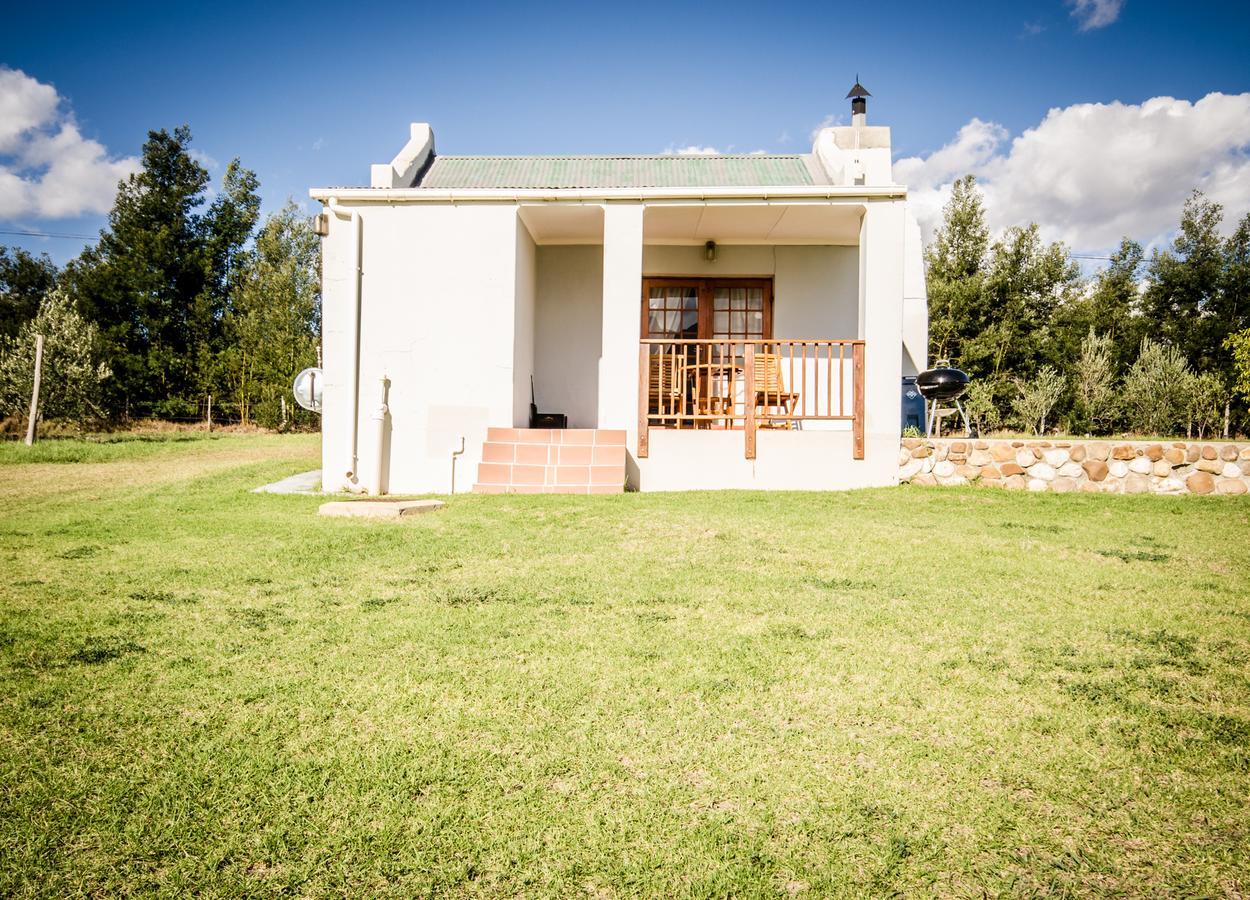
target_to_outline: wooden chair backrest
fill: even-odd
[[[770,353],[756,353],[755,358],[755,386],[758,393],[771,395],[786,394],[786,388],[782,372],[782,355]]]
[[[648,382],[650,397],[654,400],[662,396],[666,398],[681,395],[680,373],[683,359],[675,353],[666,353],[665,355],[653,354],[649,357],[650,369]]]

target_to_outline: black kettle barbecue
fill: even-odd
[[[932,436],[939,418],[939,403],[953,403],[954,409],[947,412],[958,411],[963,420],[966,436],[972,437],[973,433],[966,413],[960,401],[967,389],[970,379],[966,373],[951,366],[949,360],[940,360],[933,369],[926,370],[917,377],[916,384],[921,394],[929,404],[927,436]]]

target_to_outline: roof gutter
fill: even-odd
[[[340,201],[396,203],[537,202],[634,202],[696,201],[701,202],[743,200],[766,201],[854,201],[906,198],[906,185],[856,186],[820,186],[768,187],[657,188],[651,189],[590,188],[562,189],[509,189],[479,188],[467,189],[403,188],[312,188],[309,193],[310,198],[326,202],[336,196]]]

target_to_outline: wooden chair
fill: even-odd
[[[800,394],[786,389],[782,371],[783,356],[772,353],[756,353],[754,366],[755,400],[757,427],[794,429],[798,421],[788,418],[777,421],[768,419],[770,415],[793,416]]]
[[[678,417],[685,414],[684,386],[685,380],[684,359],[674,351],[663,354],[652,354],[649,358],[648,392],[650,413],[672,423],[681,428],[681,421]]]

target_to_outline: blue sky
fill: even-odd
[[[269,210],[291,195],[303,202],[311,185],[366,184],[369,164],[388,160],[403,143],[409,121],[432,122],[439,151],[454,153],[646,153],[697,146],[728,152],[809,150],[812,130],[829,115],[846,115],[843,96],[857,73],[872,92],[870,121],[893,126],[895,157],[928,160],[975,121],[994,125],[985,146],[945,166],[916,164],[908,170],[939,204],[950,166],[983,167],[988,181],[1001,178],[1002,215],[1025,215],[1014,180],[1033,178],[1010,161],[1013,138],[1041,123],[1050,109],[1119,102],[1133,107],[1160,96],[1196,103],[1211,92],[1250,96],[1250,2],[1190,3],[1102,0],[956,3],[887,3],[653,5],[327,4],[24,4],[6,9],[0,64],[56,89],[59,123],[72,118],[83,138],[101,143],[108,161],[137,155],[147,129],[189,124],[216,177],[233,155],[258,172]],[[1213,156],[1194,162],[1193,184],[1225,184],[1220,197],[1237,215],[1249,209],[1250,174],[1229,187],[1228,164],[1242,172],[1250,124],[1236,122],[1241,107],[1182,109],[1212,125]],[[98,213],[47,215],[47,206],[0,206],[0,229],[94,233],[104,220]],[[46,162],[0,144],[0,161],[10,176],[37,181]],[[1064,225],[1059,212],[1051,233],[1096,251],[1108,238],[1096,228]],[[61,261],[79,251],[82,242],[0,236],[0,242],[46,250]],[[1157,180],[1185,180],[1185,160],[1178,159]],[[1122,118],[1099,124],[1113,132],[1129,127]],[[1143,141],[1168,139],[1148,130]],[[1171,192],[1153,203],[1175,204]]]

